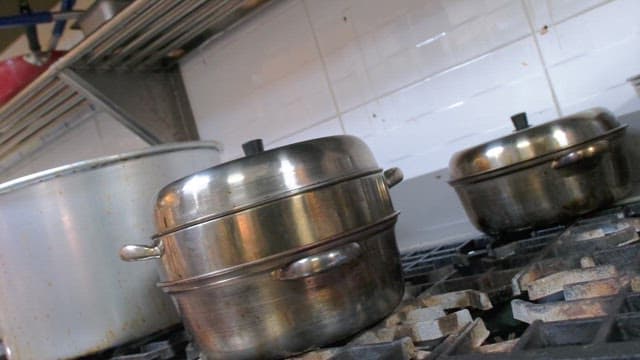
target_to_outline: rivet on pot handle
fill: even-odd
[[[317,254],[297,260],[271,273],[277,280],[293,280],[307,277],[336,268],[352,262],[362,255],[362,247],[357,243],[351,243]]]
[[[383,174],[385,181],[386,185],[390,188],[396,185],[402,181],[404,177],[402,170],[396,167],[392,167],[384,171]]]
[[[125,261],[139,261],[151,259],[158,259],[164,254],[164,248],[161,241],[158,244],[154,246],[136,245],[127,245],[123,246],[120,250],[120,258]]]
[[[575,151],[569,153],[556,159],[550,164],[553,169],[560,169],[572,165],[576,164],[584,160],[597,157],[608,151],[609,151],[609,142],[606,140],[601,140],[590,144]]]

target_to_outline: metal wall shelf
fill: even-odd
[[[203,42],[223,33],[266,5],[267,0],[136,0],[105,24],[78,44],[8,103],[0,108],[0,161],[30,139],[42,137],[42,132],[57,127],[66,120],[83,112],[99,110],[108,112],[149,143],[157,143],[198,139],[197,132],[176,61]]]

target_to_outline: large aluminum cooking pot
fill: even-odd
[[[159,189],[171,181],[219,162],[219,151],[215,143],[188,142],[180,144],[158,146],[135,152],[76,163],[27,176],[0,185],[0,326],[9,359],[52,359],[73,358],[121,344],[178,323],[179,319],[172,304],[156,286],[158,274],[153,264],[125,265],[118,259],[117,252],[129,236],[145,236],[155,227],[149,210]]]
[[[450,162],[451,184],[455,189],[472,223],[480,230],[490,234],[509,233],[567,222],[581,215],[610,204],[622,197],[630,191],[630,183],[628,161],[622,146],[626,125],[620,125],[611,113],[601,108],[595,108],[530,128],[522,116],[513,119],[518,129],[513,134],[455,153]]]
[[[126,260],[160,258],[165,278],[160,286],[176,300],[186,327],[208,359],[274,358],[291,355],[344,338],[383,318],[400,302],[403,290],[400,262],[393,229],[397,215],[390,200],[388,188],[402,179],[399,169],[380,170],[371,152],[361,140],[351,136],[335,136],[312,140],[262,152],[260,146],[255,154],[205,170],[170,184],[159,193],[155,211],[158,232],[152,246],[126,246],[120,254]]]

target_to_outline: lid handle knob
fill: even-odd
[[[255,139],[249,141],[242,144],[243,151],[245,154],[245,156],[249,156],[258,154],[262,152],[264,152],[264,148],[262,139]]]
[[[529,126],[527,118],[526,112],[522,112],[511,116],[511,119],[516,131],[522,130],[528,128]]]

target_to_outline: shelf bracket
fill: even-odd
[[[160,72],[123,72],[111,71],[105,72],[73,69],[67,68],[61,71],[57,76],[63,81],[92,103],[98,110],[102,110],[108,113],[149,144],[197,140],[199,139],[198,133],[179,69],[176,65],[171,69]]]

